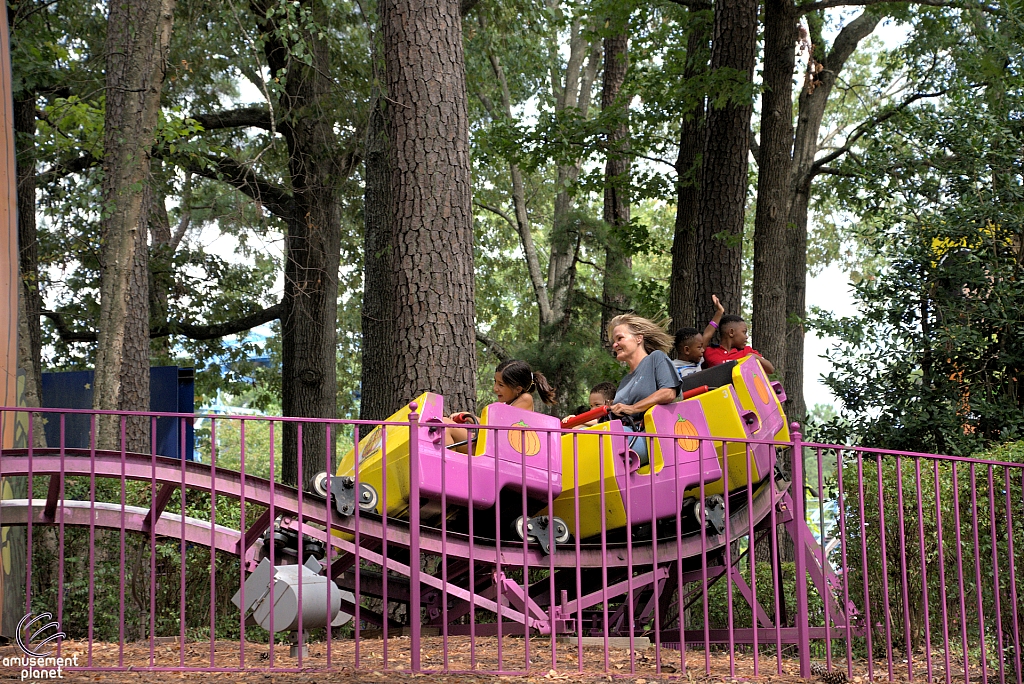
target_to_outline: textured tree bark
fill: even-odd
[[[787,231],[792,163],[793,128],[792,96],[796,46],[798,34],[796,12],[792,0],[764,0],[764,90],[762,95],[761,134],[758,162],[757,203],[754,232],[753,307],[752,329],[754,346],[786,376]]]
[[[833,43],[832,49],[826,57],[820,30],[820,20],[811,22],[812,56],[806,81],[799,95],[797,125],[794,139],[788,238],[786,311],[787,329],[785,366],[786,370],[787,414],[792,420],[803,421],[807,411],[803,390],[804,331],[803,322],[806,316],[807,230],[811,185],[815,172],[814,162],[818,147],[819,133],[828,98],[839,74],[859,43],[873,31],[880,18],[863,12],[843,28]]]
[[[736,94],[721,106],[711,103],[708,112],[698,204],[697,241],[697,302],[707,306],[712,294],[717,294],[728,312],[739,312],[742,301],[742,245],[747,182],[750,123],[753,105],[748,97]],[[714,37],[710,63],[711,72],[736,74],[738,88],[752,81],[757,39],[757,0],[721,0],[714,5]]]
[[[146,244],[144,190],[149,174],[150,150],[153,144],[173,17],[174,0],[119,0],[109,5],[106,51],[106,109],[104,123],[104,218],[102,222],[103,250],[100,256],[101,275],[100,314],[93,405],[96,409],[148,410],[148,388],[142,404],[127,405],[122,398],[139,401],[138,387],[133,384],[124,396],[122,388],[129,374],[143,375],[148,387],[148,295],[144,296],[146,321],[141,342],[127,335],[138,335],[140,327],[129,322],[134,313],[133,282],[142,256],[135,254]],[[120,442],[117,419],[100,420],[98,445],[102,448],[116,448]],[[130,364],[139,362],[140,350],[144,348],[147,372],[141,373]]]
[[[152,175],[147,173],[143,194],[138,229],[132,233],[135,242],[126,295],[127,306],[126,310],[122,368],[122,378],[118,408],[125,411],[150,410],[150,323],[149,264],[147,238],[154,193]],[[143,453],[151,449],[150,431],[151,421],[148,417],[130,417],[125,420],[125,446],[128,450]]]
[[[391,185],[395,251],[393,264],[395,280],[393,378],[396,389],[406,401],[428,389],[445,395],[448,410],[473,410],[475,406],[476,353],[473,246],[467,105],[460,11],[458,0],[427,0],[417,3],[383,0],[380,5],[388,96],[392,102],[387,125],[391,147]]]
[[[629,197],[630,175],[628,102],[620,96],[629,66],[628,37],[628,18],[622,32],[604,38],[604,68],[601,106],[603,112],[615,112],[620,118],[607,135],[607,154],[605,177],[603,219],[610,229],[606,248],[602,298],[605,305],[602,309],[601,332],[602,345],[610,347],[606,329],[608,321],[620,311],[628,308],[630,300],[632,259],[623,246],[622,234],[630,224],[630,204]]]
[[[364,286],[361,316],[363,345],[362,352],[360,418],[366,420],[384,420],[398,408],[403,399],[396,396],[392,389],[394,291],[392,267],[390,174],[388,141],[386,132],[385,101],[382,97],[374,105],[371,112],[364,156]]]
[[[13,102],[16,149],[19,264],[22,288],[21,295],[25,301],[25,329],[27,336],[24,349],[28,353],[19,357],[19,367],[26,371],[27,378],[25,398],[27,406],[39,406],[39,388],[41,384],[41,335],[40,312],[43,307],[38,268],[38,242],[36,218],[36,169],[35,146],[36,122],[35,117],[36,99],[35,96]]]
[[[704,102],[702,98],[690,113],[686,114],[681,122],[679,151],[675,165],[677,176],[677,207],[672,252],[672,268],[670,280],[669,313],[674,329],[692,325],[699,327],[700,314],[711,302],[697,302],[696,227],[698,212],[698,196],[701,174],[701,153],[704,135]],[[703,16],[695,12],[691,16],[687,47],[687,59],[683,78],[688,82],[694,82],[698,76],[706,72],[708,64],[708,43],[710,39],[710,26]]]

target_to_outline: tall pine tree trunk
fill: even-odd
[[[718,0],[714,7],[714,32],[710,66],[712,72],[740,75],[729,87],[734,90],[725,105],[710,104],[703,153],[701,183],[698,200],[697,247],[697,302],[707,306],[716,292],[728,312],[739,312],[742,301],[742,247],[747,183],[750,123],[752,111],[749,89],[753,74],[757,40],[757,0]]]
[[[145,189],[149,182],[151,149],[160,106],[160,99],[173,18],[174,0],[115,0],[110,3],[106,47],[106,109],[104,123],[104,170],[100,308],[93,405],[95,409],[148,410],[148,293],[143,285],[149,280],[141,270],[146,263],[146,226],[150,197]],[[101,419],[98,447],[117,448],[120,443],[118,420]],[[132,448],[145,447],[147,420],[133,432]]]
[[[602,299],[605,305],[602,309],[601,332],[602,344],[610,347],[606,329],[608,321],[618,312],[628,308],[630,300],[632,259],[624,247],[630,221],[629,188],[630,184],[629,127],[628,99],[621,97],[621,90],[627,74],[629,61],[628,42],[628,17],[620,20],[625,24],[618,33],[604,38],[604,64],[602,98],[602,113],[614,113],[616,121],[607,136],[607,157],[605,175],[603,217],[609,232],[606,248]]]
[[[704,97],[698,99],[692,111],[685,114],[681,123],[679,150],[675,166],[677,175],[677,202],[672,254],[669,301],[669,314],[674,329],[692,325],[699,327],[702,310],[709,308],[709,302],[703,303],[697,302],[696,226],[698,213],[698,196],[701,174],[701,153],[704,129]],[[711,8],[707,6],[691,8],[684,80],[692,84],[698,76],[706,72],[708,64],[708,45],[710,38],[710,26],[705,14]]]
[[[298,33],[293,25],[277,23],[286,15],[274,11],[277,3],[255,0],[250,4],[265,37],[264,50],[272,75],[286,83],[275,106],[279,116],[278,128],[285,139],[288,152],[288,173],[292,193],[291,210],[286,220],[284,304],[282,319],[282,410],[285,416],[328,419],[336,418],[337,308],[341,234],[340,209],[337,196],[339,184],[350,174],[353,157],[341,153],[333,127],[330,55],[325,35],[319,28],[329,24],[326,7],[317,0],[302,0],[295,10],[307,19]],[[326,424],[315,422],[285,422],[283,433],[282,481],[307,486],[316,473],[334,468],[333,440],[328,444]]]
[[[380,5],[389,106],[388,128],[390,144],[392,208],[395,230],[393,264],[395,281],[393,379],[405,401],[428,389],[445,395],[447,410],[473,410],[475,406],[476,355],[473,244],[467,103],[459,1],[455,0],[426,0],[417,3],[383,0]]]
[[[761,136],[758,163],[757,200],[754,235],[753,302],[753,340],[756,348],[782,372],[786,372],[787,226],[789,215],[789,190],[792,168],[793,122],[792,90],[797,36],[796,12],[792,0],[765,0],[764,59],[764,90],[762,95]]]
[[[360,418],[366,420],[383,420],[400,407],[401,398],[395,396],[392,387],[394,294],[392,264],[390,170],[385,114],[386,100],[381,96],[374,104],[371,112],[364,156],[364,289],[361,315],[362,331],[362,353]]]

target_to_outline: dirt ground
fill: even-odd
[[[217,641],[213,655],[213,667],[235,670],[231,672],[159,672],[145,668],[212,667],[210,642],[187,642],[182,650],[177,639],[160,639],[158,643],[105,644],[80,642],[64,641],[61,657],[78,656],[78,664],[94,668],[123,668],[127,669],[64,672],[62,682],[108,682],[112,684],[153,684],[188,681],[265,684],[321,684],[327,682],[350,682],[362,684],[412,684],[428,677],[458,684],[494,683],[627,681],[642,684],[676,680],[705,684],[750,682],[786,684],[800,682],[798,661],[793,657],[782,658],[781,671],[774,655],[761,654],[755,676],[753,655],[749,651],[736,653],[732,671],[728,652],[714,652],[710,657],[710,674],[706,674],[704,650],[687,650],[684,669],[679,650],[663,648],[659,652],[653,645],[630,652],[628,648],[610,648],[607,670],[601,646],[585,646],[583,652],[583,673],[579,672],[577,643],[556,643],[553,668],[551,639],[535,637],[529,640],[529,671],[526,671],[526,640],[507,636],[501,643],[501,667],[498,662],[498,639],[491,637],[449,637],[446,664],[442,637],[423,637],[420,664],[430,674],[411,674],[400,670],[409,670],[409,637],[395,637],[388,640],[385,666],[385,642],[380,639],[360,639],[358,666],[355,659],[357,646],[351,639],[332,641],[329,668],[326,643],[311,644],[301,664],[290,656],[288,645],[275,646],[272,664],[268,644],[246,643],[243,657],[239,642]],[[854,662],[852,684],[869,684],[865,662]],[[0,681],[22,681],[18,667],[0,667]],[[873,681],[888,681],[888,669],[884,662],[876,664]],[[907,681],[907,664],[896,664],[894,680]],[[926,662],[915,661],[914,680],[923,682]],[[21,656],[14,646],[0,647],[0,658]],[[846,672],[845,654],[836,653],[833,668]],[[933,655],[934,677],[942,677],[941,655]],[[500,677],[489,673],[501,669],[519,673]],[[964,681],[962,670],[954,680]],[[36,677],[24,681],[44,681]]]

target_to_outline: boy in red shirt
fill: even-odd
[[[723,316],[718,326],[720,334],[720,346],[708,346],[704,352],[704,367],[709,368],[726,362],[730,360],[738,360],[752,354],[758,356],[766,373],[771,374],[775,372],[774,366],[758,352],[748,345],[748,328],[746,323],[739,315],[732,314]]]

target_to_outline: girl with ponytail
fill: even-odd
[[[548,405],[555,404],[555,390],[549,383],[542,373],[533,371],[529,364],[522,360],[508,360],[499,364],[495,371],[493,389],[498,400],[510,405],[533,411],[535,407],[532,393],[535,389],[543,402]]]

